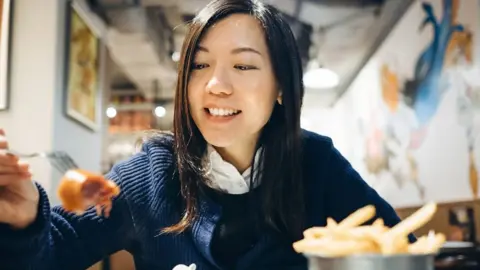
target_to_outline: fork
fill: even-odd
[[[64,173],[68,170],[78,168],[77,164],[75,162],[67,152],[61,151],[39,152],[28,153],[24,153],[13,150],[5,150],[1,152],[8,154],[13,155],[23,159],[40,157],[38,158],[44,158],[48,159],[52,166],[56,168],[60,173]]]

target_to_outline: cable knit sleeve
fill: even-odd
[[[40,194],[39,206],[37,219],[28,228],[21,230],[14,230],[5,224],[0,224],[0,269],[7,270],[37,269],[42,270],[85,269],[102,259],[103,257],[123,249],[127,249],[134,239],[134,229],[127,198],[128,190],[123,190],[119,196],[114,199],[112,211],[109,218],[99,217],[93,208],[82,215],[76,215],[65,211],[58,206],[51,209],[48,197],[43,188],[37,184]],[[114,167],[106,177],[113,180],[121,187],[125,186],[119,173],[118,167]]]

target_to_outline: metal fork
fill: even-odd
[[[41,152],[27,153],[23,153],[13,150],[6,150],[5,153],[13,155],[24,159],[40,157],[38,158],[44,158],[48,159],[52,166],[56,168],[60,173],[64,173],[68,170],[78,168],[77,164],[75,162],[67,152],[61,151]]]

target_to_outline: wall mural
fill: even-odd
[[[427,137],[432,138],[436,136],[430,128],[432,122],[441,123],[442,118],[455,116],[468,140],[468,179],[455,179],[455,181],[468,181],[471,199],[479,196],[479,164],[475,164],[475,142],[479,134],[479,116],[475,112],[480,110],[480,90],[478,80],[478,64],[474,64],[474,39],[476,34],[472,29],[472,24],[463,24],[459,11],[462,5],[470,4],[474,1],[444,0],[433,5],[432,1],[420,3],[424,18],[416,29],[410,31],[429,38],[420,53],[415,55],[415,64],[405,71],[405,59],[396,54],[378,59],[381,98],[379,103],[371,111],[370,115],[359,119],[362,132],[365,139],[365,152],[363,161],[367,172],[374,177],[373,186],[381,184],[382,178],[392,178],[399,189],[408,183],[414,186],[421,200],[429,200],[425,194],[426,188],[419,174],[420,167],[416,153],[425,143]],[[453,114],[439,116],[439,107],[446,102],[453,102],[455,109]]]

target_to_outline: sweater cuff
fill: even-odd
[[[35,184],[39,192],[39,200],[37,216],[34,222],[24,229],[15,229],[7,224],[0,224],[0,251],[9,253],[14,252],[25,251],[34,249],[44,244],[43,242],[48,236],[50,225],[50,217],[51,211],[47,193],[45,191],[37,182]]]

